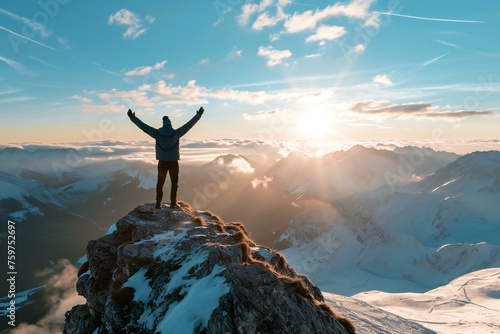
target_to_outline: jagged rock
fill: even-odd
[[[84,264],[79,273],[77,291],[87,299],[86,304],[77,306],[67,312],[64,333],[124,333],[167,333],[171,334],[208,333],[354,333],[354,328],[348,320],[338,315],[326,304],[320,291],[307,277],[296,273],[288,264],[283,256],[268,248],[256,245],[248,236],[241,223],[225,223],[211,213],[191,210],[188,204],[180,202],[181,210],[155,209],[153,204],[141,205],[115,224],[115,229],[99,239],[88,243],[87,250],[88,263]]]
[[[69,311],[66,314],[65,332],[70,333],[92,333],[98,325],[97,319],[90,314],[87,304],[83,305],[78,305],[74,307]]]

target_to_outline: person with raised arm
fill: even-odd
[[[156,129],[146,124],[139,119],[131,109],[128,110],[127,114],[132,122],[138,127],[150,136],[155,139],[156,160],[158,160],[158,176],[156,190],[156,208],[160,209],[163,196],[163,187],[166,179],[167,173],[170,175],[171,184],[170,203],[170,208],[177,208],[177,195],[179,172],[179,166],[180,154],[179,139],[187,133],[200,119],[204,112],[203,107],[200,107],[195,116],[181,127],[174,129],[168,116],[163,116],[163,127]]]

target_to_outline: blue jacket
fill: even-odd
[[[141,121],[137,116],[133,115],[129,119],[146,133],[156,140],[155,148],[157,160],[168,161],[175,161],[180,159],[179,143],[179,139],[187,133],[200,119],[202,115],[196,114],[192,119],[178,129],[173,129],[170,120],[165,120],[162,128],[157,129],[150,126]]]

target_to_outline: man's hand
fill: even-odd
[[[128,117],[130,117],[134,115],[135,117],[135,112],[132,112],[131,108],[130,110],[129,108],[127,113]]]
[[[200,108],[196,113],[201,116],[202,114],[203,116],[204,111],[203,107],[200,107]]]

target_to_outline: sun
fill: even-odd
[[[299,120],[298,126],[301,133],[308,138],[313,139],[322,139],[324,138],[333,131],[332,120],[330,114],[324,111],[309,111],[304,114]]]

